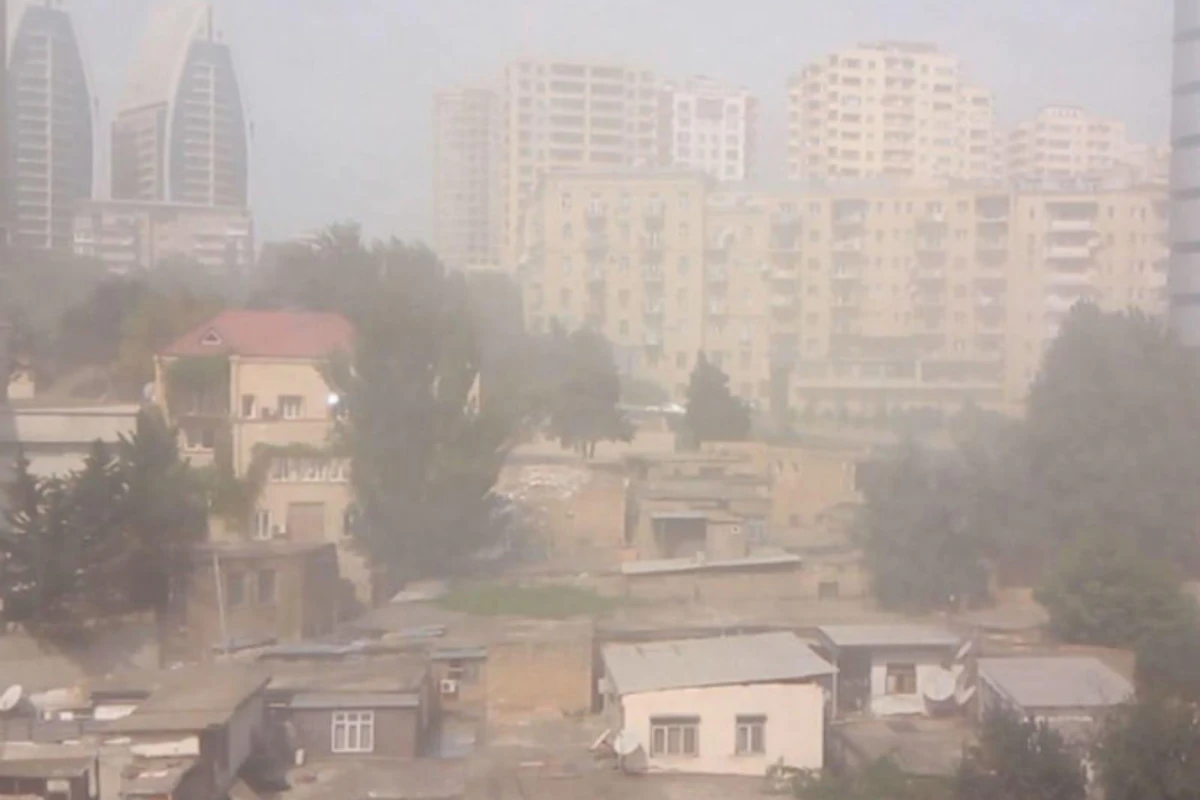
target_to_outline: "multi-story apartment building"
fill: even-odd
[[[210,536],[216,540],[285,540],[298,543],[336,542],[342,575],[354,582],[360,601],[369,599],[369,570],[349,545],[348,530],[354,514],[348,460],[330,447],[339,405],[321,371],[330,358],[351,348],[353,332],[349,323],[338,315],[310,312],[229,310],[194,328],[164,349],[156,356],[156,395],[171,421],[179,427],[182,453],[196,466],[227,470],[256,492],[252,508],[225,509],[210,520]]]
[[[248,200],[248,144],[242,99],[230,48],[217,34],[211,4],[197,0],[172,0],[151,7],[150,21],[126,81],[112,128],[112,194],[115,199],[217,206],[246,207]]]
[[[1170,184],[1171,192],[1171,327],[1181,342],[1190,347],[1200,347],[1200,167],[1200,92],[1197,88],[1200,84],[1200,0],[1176,0],[1172,42],[1173,54]]]
[[[500,216],[499,169],[499,96],[495,91],[485,88],[454,88],[436,92],[434,99],[434,211],[435,245],[439,257],[450,267],[461,268],[499,263]]]
[[[964,80],[958,59],[931,45],[883,41],[833,53],[807,66],[789,81],[788,171],[791,178],[826,179],[884,176],[902,178],[950,178],[981,181],[996,179],[993,103],[989,92]]]
[[[539,331],[555,318],[568,327],[592,324],[615,344],[623,371],[658,384],[682,400],[696,352],[703,351],[730,375],[732,388],[745,399],[823,416],[887,414],[900,409],[957,409],[967,402],[1000,409],[1019,408],[1045,349],[1072,304],[1087,299],[1112,309],[1134,307],[1157,314],[1163,307],[1165,199],[1160,188],[1133,188],[1086,194],[938,185],[904,186],[878,181],[766,193],[712,189],[700,174],[564,175],[548,177],[527,218],[528,250],[520,270],[527,323]]]
[[[659,153],[660,165],[672,168],[701,171],[720,181],[744,181],[751,177],[756,149],[757,100],[746,88],[728,85],[708,77],[696,76],[679,83],[670,83],[664,86],[660,96]]]
[[[71,18],[54,0],[8,0],[6,12],[6,121],[10,135],[7,149],[0,152],[0,158],[7,159],[5,187],[9,194],[12,242],[19,246],[39,248],[71,248],[75,202],[91,197],[93,185],[93,127],[92,104],[87,74]]]
[[[117,274],[156,268],[166,262],[178,261],[194,265],[213,275],[234,276],[245,274],[255,263],[253,219],[247,209],[239,208],[129,201],[91,201],[81,203],[75,216],[74,235],[74,251],[78,255],[99,260],[109,272]]]
[[[616,64],[555,60],[522,59],[508,64],[503,73],[501,117],[502,145],[501,197],[504,224],[501,250],[505,263],[514,263],[523,248],[520,237],[522,215],[543,176],[559,170],[620,170],[652,165],[657,161],[658,87],[653,73]]]
[[[6,246],[9,240],[10,217],[11,213],[10,196],[11,188],[9,179],[8,134],[9,121],[8,116],[7,86],[8,62],[7,54],[8,50],[8,0],[0,0],[0,247]]]
[[[1068,106],[1054,106],[1041,109],[1034,118],[1020,123],[1009,133],[1006,156],[1008,174],[1012,180],[1031,185],[1058,184],[1075,179],[1103,180],[1112,178],[1124,168],[1132,167],[1133,146],[1128,140],[1125,125],[1119,121],[1096,116],[1081,108]]]

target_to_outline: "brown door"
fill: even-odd
[[[287,519],[286,523],[288,535],[293,541],[320,541],[324,539],[325,503],[289,503],[287,510]]]

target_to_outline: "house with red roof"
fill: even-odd
[[[224,311],[187,332],[156,354],[156,399],[180,433],[181,452],[193,465],[231,472],[252,488],[253,503],[231,503],[229,507],[213,508],[209,537],[221,543],[287,542],[294,544],[337,543],[341,573],[353,584],[358,601],[370,599],[369,572],[359,556],[349,548],[348,527],[354,512],[349,459],[337,449],[334,437],[340,400],[324,377],[331,360],[350,355],[354,340],[353,326],[338,314],[302,311],[234,309]],[[231,602],[259,602],[247,587],[227,586],[225,596]]]

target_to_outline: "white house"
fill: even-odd
[[[910,624],[879,624],[875,625],[830,625],[818,627],[818,638],[822,650],[837,667],[838,673],[835,688],[835,707],[839,715],[864,714],[879,717],[899,715],[924,715],[939,703],[962,703],[966,698],[956,697],[962,660],[967,644],[961,636],[938,626]]]
[[[668,772],[763,775],[769,766],[778,763],[807,770],[823,767],[826,697],[835,668],[790,632],[720,638],[609,645],[603,650],[605,711],[626,767]]]

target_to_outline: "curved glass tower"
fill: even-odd
[[[6,34],[7,56],[6,105],[8,140],[7,167],[12,243],[18,246],[41,248],[71,248],[74,212],[77,202],[91,197],[93,177],[93,121],[91,101],[84,63],[71,19],[55,0],[8,0]]]
[[[1171,324],[1181,342],[1192,347],[1200,347],[1200,0],[1176,0],[1172,100],[1171,227],[1171,267],[1170,274]]]
[[[248,150],[244,110],[230,49],[215,32],[211,4],[189,0],[176,1],[153,6],[148,27],[126,81],[112,129],[113,199],[241,207],[248,205]]]

